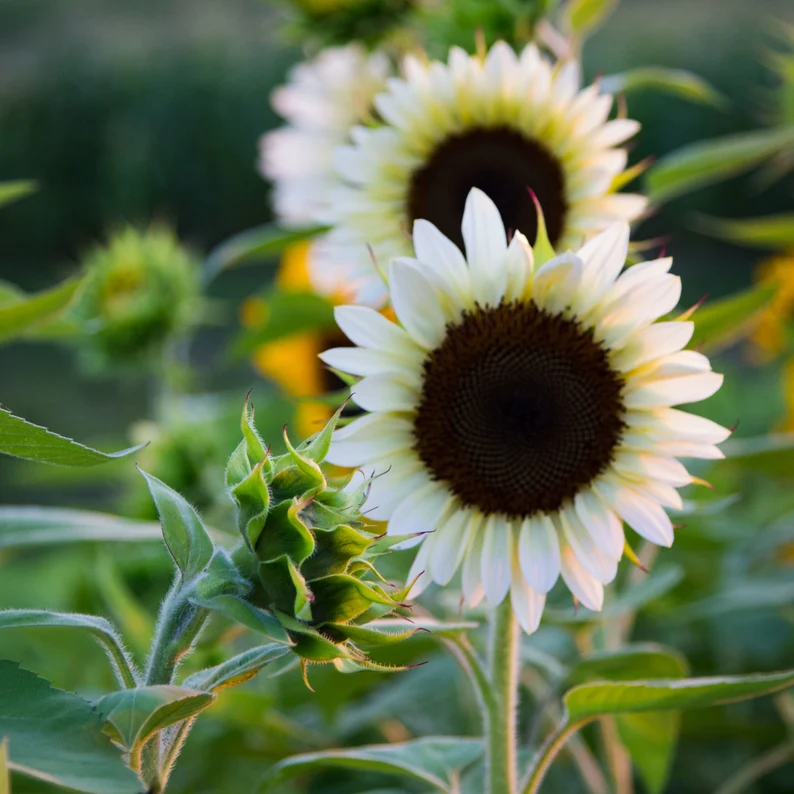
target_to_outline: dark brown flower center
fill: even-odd
[[[520,231],[534,244],[537,231],[537,214],[530,190],[535,194],[542,208],[550,241],[554,245],[562,238],[567,212],[564,174],[558,161],[546,148],[511,128],[498,127],[494,128],[474,128],[446,139],[432,152],[426,164],[413,174],[408,196],[408,213],[410,220],[423,219],[430,221],[462,249],[461,222],[467,196],[473,187],[479,188],[494,201],[508,230]]]
[[[578,322],[540,310],[532,303],[512,303],[465,312],[459,324],[448,326],[444,340],[425,360],[422,392],[414,423],[415,450],[434,478],[441,481],[467,505],[486,513],[520,517],[557,510],[607,469],[623,431],[622,378],[610,368],[606,351]]]

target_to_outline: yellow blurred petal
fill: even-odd
[[[305,292],[311,289],[308,264],[308,255],[311,242],[304,241],[292,244],[286,247],[283,253],[280,266],[275,279],[275,284],[281,291]]]
[[[762,284],[773,284],[778,287],[773,299],[760,315],[753,337],[753,342],[768,359],[781,353],[786,344],[786,326],[794,316],[794,255],[785,255],[770,258],[761,263],[757,271],[756,282]]]
[[[294,335],[262,345],[254,352],[253,361],[255,369],[261,374],[279,384],[286,393],[294,397],[308,397],[320,395],[324,392],[324,366],[317,356],[323,350],[321,338],[315,333],[308,332]]]
[[[295,412],[295,423],[297,432],[299,438],[307,438],[322,429],[332,416],[334,412],[330,406],[318,402],[305,401],[297,404]]]
[[[262,298],[256,297],[252,297],[244,301],[241,307],[240,313],[240,317],[242,325],[247,328],[257,328],[265,325],[268,315],[267,303]]]

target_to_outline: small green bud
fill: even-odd
[[[95,368],[139,364],[158,355],[168,341],[183,334],[196,323],[201,310],[199,266],[197,262],[171,231],[163,227],[153,226],[142,232],[129,226],[114,234],[105,246],[95,248],[82,263],[88,279],[74,310],[76,318],[86,331],[82,342],[86,359]]]
[[[372,546],[378,536],[365,525],[360,511],[366,495],[366,484],[355,491],[348,488],[353,474],[335,478],[324,462],[339,413],[333,417],[326,427],[309,440],[295,448],[285,433],[286,454],[274,458],[255,430],[252,408],[246,400],[242,420],[243,440],[231,457],[226,473],[226,487],[236,506],[238,528],[251,562],[242,566],[246,571],[257,570],[258,576],[248,597],[277,617],[293,644],[293,650],[305,664],[331,662],[344,671],[363,668],[380,669],[358,645],[387,645],[411,635],[411,630],[396,635],[365,628],[366,623],[392,613],[402,602],[410,588],[391,594],[377,582],[383,582],[372,563]],[[234,559],[241,563],[239,550]]]

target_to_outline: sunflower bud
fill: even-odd
[[[127,227],[113,235],[107,244],[92,251],[85,260],[86,284],[75,310],[76,318],[86,331],[83,342],[85,356],[92,367],[99,368],[121,364],[138,364],[158,354],[168,340],[183,334],[196,320],[200,305],[199,265],[169,229],[154,226],[145,231]]]
[[[387,592],[371,561],[373,544],[378,538],[362,524],[361,507],[367,496],[367,483],[352,491],[349,487],[352,476],[333,478],[324,463],[338,415],[319,433],[296,448],[284,432],[287,453],[278,457],[272,456],[255,429],[253,409],[246,403],[242,420],[243,439],[230,458],[226,473],[226,486],[236,506],[237,525],[245,544],[235,558],[255,584],[250,598],[275,615],[289,635],[305,669],[308,663],[334,663],[340,670],[387,669],[369,659],[359,644],[372,646],[395,643],[414,632],[386,633],[365,626],[371,621],[392,613],[407,595],[411,585],[398,592]]]

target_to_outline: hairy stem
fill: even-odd
[[[486,712],[486,746],[488,794],[517,794],[517,716],[519,673],[519,627],[513,612],[509,597],[497,608],[493,618],[490,653],[492,696]]]
[[[570,737],[574,735],[588,721],[583,721],[570,724],[565,718],[557,728],[554,733],[550,735],[539,751],[532,763],[527,778],[521,787],[521,794],[537,794],[551,764]]]

